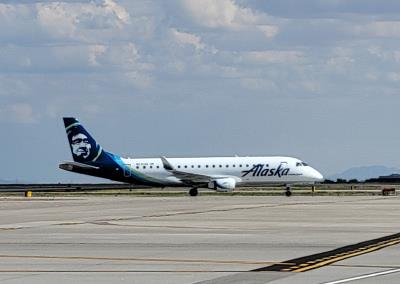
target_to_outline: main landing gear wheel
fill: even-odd
[[[197,196],[198,194],[198,189],[196,188],[191,188],[189,191],[189,195],[192,196]]]
[[[292,194],[290,186],[287,186],[286,188],[285,195],[288,197],[290,197]]]

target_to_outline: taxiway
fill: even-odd
[[[400,238],[396,237],[400,230],[400,197],[362,196],[325,197],[317,196],[295,196],[291,198],[266,196],[250,197],[227,196],[171,197],[81,197],[63,198],[0,198],[0,283],[108,283],[112,282],[141,283],[344,283],[356,281],[363,283],[398,283],[400,278]],[[335,250],[360,243],[346,251]],[[306,261],[297,263],[292,261],[304,257]],[[276,265],[282,268],[273,270],[267,268]],[[379,240],[386,236],[393,236],[388,239]],[[305,267],[304,272],[295,271]],[[319,253],[333,252],[319,256]],[[315,254],[316,258],[306,258]]]

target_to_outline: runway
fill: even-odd
[[[0,198],[0,283],[108,283],[112,282],[133,283],[365,283],[398,283],[400,278],[400,198],[395,196],[353,196],[331,197],[311,196],[277,197],[267,196],[249,197],[227,196],[171,197],[104,197],[84,196],[67,198]]]

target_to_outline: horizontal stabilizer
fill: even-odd
[[[81,163],[75,162],[68,162],[70,161],[59,164],[59,168],[62,169],[69,171],[71,171],[75,168],[83,169],[96,170],[100,168],[98,167],[89,165]]]

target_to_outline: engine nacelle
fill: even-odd
[[[220,178],[222,179],[217,179],[209,183],[208,187],[211,189],[213,189],[219,192],[232,192],[236,185],[236,183],[235,179],[231,178]]]

